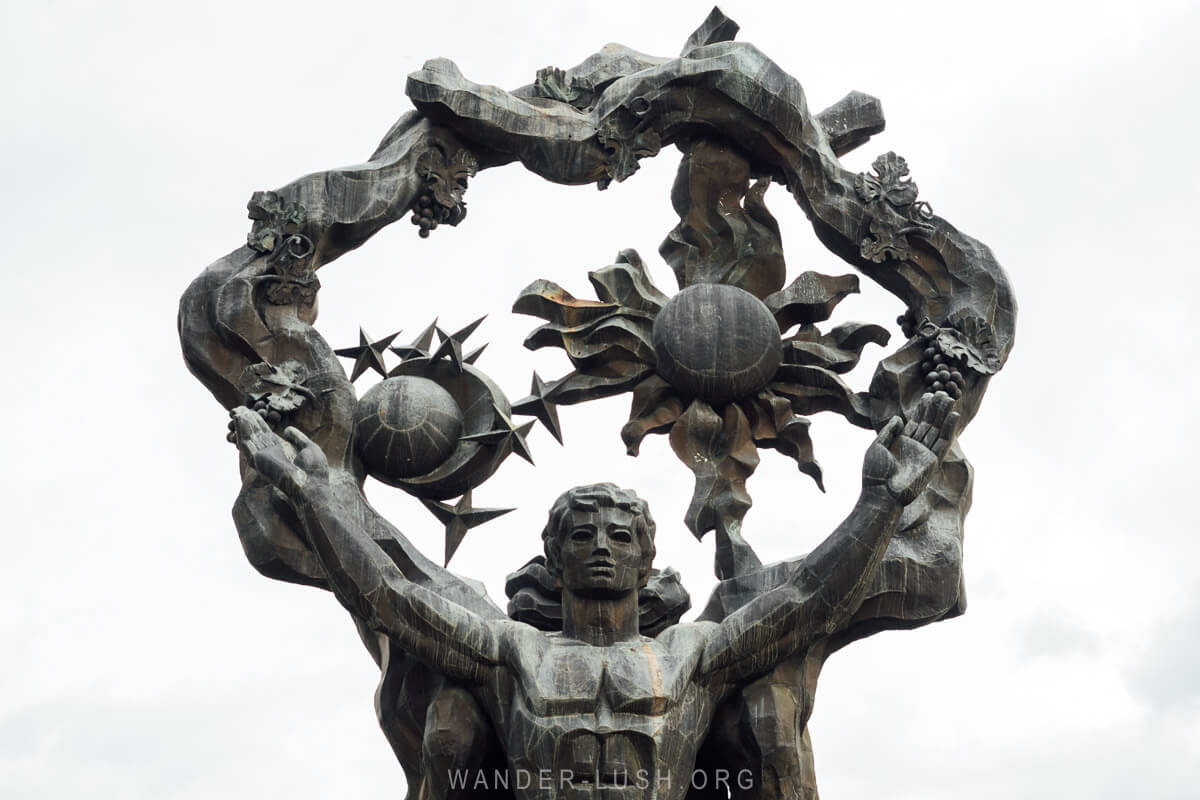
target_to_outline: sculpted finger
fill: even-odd
[[[924,395],[918,402],[917,406],[912,415],[906,422],[903,431],[904,436],[911,438],[916,432],[924,418],[925,410]]]
[[[920,397],[915,410],[905,429],[905,435],[914,438],[919,435],[918,431],[923,430],[923,426],[928,424],[932,409],[934,395],[927,392]]]
[[[919,400],[916,414],[914,415],[918,422],[927,422],[931,411],[934,397],[933,393],[927,392],[923,394]]]
[[[898,416],[893,416],[885,425],[881,430],[877,438],[877,442],[885,447],[890,447],[891,444],[900,433],[904,426],[903,420]]]
[[[241,406],[232,410],[231,415],[234,421],[238,439],[241,444],[250,445],[256,437],[261,435],[264,430],[270,431],[265,422],[259,414],[245,407]]]
[[[931,445],[930,436],[932,431],[934,434],[934,438],[936,438],[936,432],[938,429],[932,426],[927,422],[921,422],[910,436],[915,441],[927,447]]]
[[[316,447],[317,445],[305,434],[296,427],[290,426],[284,430],[283,435],[286,440],[295,446],[298,450],[302,450],[307,447]]]
[[[933,449],[936,455],[941,458],[954,440],[961,415],[957,412],[953,412],[947,416],[942,426],[938,440]]]
[[[939,391],[934,394],[932,405],[931,413],[928,419],[929,423],[936,428],[940,428],[953,403],[952,398],[944,391]]]
[[[953,410],[956,406],[957,402],[956,398],[953,397],[946,393],[943,399],[943,421]]]
[[[233,419],[243,422],[248,422],[256,419],[261,420],[261,415],[245,406],[239,406],[231,410],[230,414]]]
[[[928,430],[923,431],[920,441],[926,446],[932,449],[936,443],[944,426],[946,419],[955,401],[946,392],[940,391],[933,395],[927,420],[929,426]]]
[[[956,436],[958,429],[958,425],[961,418],[961,414],[957,412],[953,412],[948,414],[942,426],[942,438],[952,439]]]
[[[941,427],[930,425],[927,431],[925,431],[920,441],[926,448],[933,449],[938,439]]]

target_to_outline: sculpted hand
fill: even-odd
[[[892,417],[869,448],[864,460],[863,475],[863,487],[882,486],[901,505],[908,505],[924,490],[932,478],[938,464],[953,440],[960,414],[951,410],[955,401],[945,392],[923,394],[912,419],[905,423],[898,417]]]
[[[290,427],[285,430],[283,438],[274,433],[259,414],[244,407],[237,407],[230,412],[234,422],[238,446],[250,465],[273,485],[290,498],[297,499],[302,494],[303,488],[311,479],[328,482],[328,463],[322,449],[296,428]]]

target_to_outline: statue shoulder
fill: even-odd
[[[498,640],[502,662],[509,665],[530,664],[536,663],[551,643],[548,634],[526,623],[506,618],[491,620],[486,622]]]
[[[708,621],[697,621],[688,623],[680,623],[666,628],[653,640],[671,651],[681,652],[704,647],[711,638],[716,635],[719,628],[719,623]]]

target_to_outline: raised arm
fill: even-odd
[[[700,671],[719,680],[736,680],[768,669],[790,654],[843,625],[859,606],[892,536],[903,509],[924,490],[953,439],[959,415],[952,411],[954,402],[945,392],[924,395],[914,416],[907,424],[895,416],[883,429],[868,450],[864,460],[862,492],[853,510],[843,523],[805,559],[791,567],[791,573],[783,584],[752,600],[721,622],[707,648]]]
[[[474,682],[484,682],[492,668],[500,665],[500,645],[498,631],[482,617],[428,589],[407,579],[377,543],[341,508],[336,493],[330,489],[328,463],[322,450],[295,427],[285,430],[286,442],[273,432],[259,415],[242,407],[233,410],[239,448],[250,466],[287,498],[340,603],[372,629],[390,636],[405,650],[445,675]]]
[[[427,558],[370,506],[361,492],[364,470],[352,447],[357,396],[331,347],[313,326],[317,309],[315,295],[315,268],[332,259],[347,243],[330,239],[340,216],[330,217],[337,209],[322,205],[300,213],[298,204],[256,196],[250,207],[256,222],[250,238],[262,248],[268,239],[273,246],[266,253],[248,245],[215,262],[193,281],[181,299],[178,323],[184,355],[189,368],[228,410],[259,401],[283,413],[273,423],[277,431],[292,425],[306,434],[324,451],[330,463],[330,486],[343,508],[376,540],[382,542],[409,580],[450,595],[479,613],[502,618],[504,614],[488,602],[476,588]],[[272,500],[272,488],[262,480],[246,480],[234,506],[235,523],[248,559],[263,574],[279,580],[326,587],[327,578],[290,514],[281,514]],[[303,197],[307,177],[280,194],[286,198]],[[395,190],[412,193],[417,179],[414,174]],[[289,234],[291,216],[308,220]],[[349,214],[353,209],[341,209],[337,215]]]

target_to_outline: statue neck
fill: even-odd
[[[562,594],[563,608],[563,632],[566,636],[594,646],[607,646],[623,641],[640,639],[639,629],[638,600],[636,590],[614,597],[583,596],[564,590]]]

